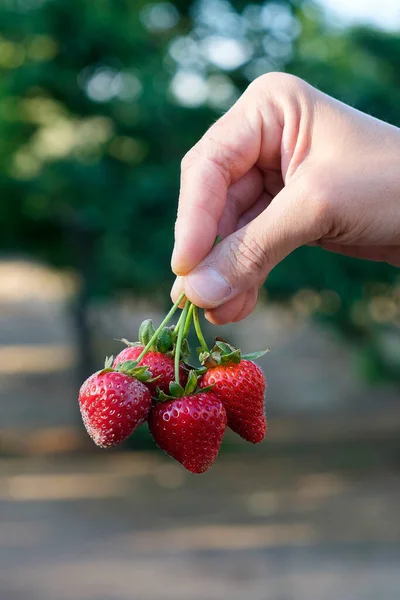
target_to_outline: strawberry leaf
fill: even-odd
[[[191,370],[189,373],[187,382],[184,392],[185,390],[185,395],[191,395],[195,390],[197,386],[197,376],[195,371]]]
[[[236,350],[236,349],[224,341],[217,340],[215,345],[221,350],[223,354],[230,354],[234,351]]]
[[[212,384],[212,385],[207,386],[198,390],[198,393],[206,393],[213,390],[213,389],[215,385],[216,384]]]
[[[146,346],[153,336],[155,332],[151,319],[146,319],[140,324],[138,335],[140,343],[144,346]]]
[[[156,390],[157,394],[156,401],[161,401],[159,402],[168,401],[174,398],[173,397],[166,394],[161,390],[157,386]]]
[[[207,372],[207,367],[203,366],[204,367],[201,367],[194,369],[196,373],[197,376],[199,376]]]
[[[137,361],[126,361],[120,364],[115,368],[119,372],[135,378],[142,382],[150,382],[157,381],[160,376],[153,378],[148,366],[145,365],[141,366],[137,366]]]
[[[241,353],[239,349],[232,351],[228,354],[222,354],[219,361],[221,365],[222,364],[225,365],[230,363],[239,364],[241,360]]]
[[[197,349],[199,360],[202,364],[204,362],[210,357],[210,353],[209,352],[205,352],[200,348]]]
[[[138,345],[139,345],[139,342],[131,342],[124,338],[116,340],[119,341],[125,344],[126,346],[131,347]]]
[[[270,351],[271,350],[267,349],[265,350],[259,351],[257,352],[249,353],[242,355],[242,359],[244,359],[254,361],[260,358]]]
[[[161,332],[157,340],[156,346],[158,351],[164,354],[170,351],[173,347],[174,341],[173,334],[170,328],[165,327]]]
[[[184,396],[185,392],[185,391],[181,385],[174,381],[170,382],[169,387],[170,393],[173,398],[178,398]]]
[[[181,350],[181,359],[184,361],[188,359],[191,353],[189,344],[187,339],[185,339],[182,341]]]
[[[114,361],[114,357],[112,356],[108,357],[107,356],[105,360],[104,367],[105,369],[109,369],[112,368],[113,362]]]
[[[216,338],[215,344],[210,353],[204,352],[199,352],[199,359],[202,365],[211,368],[218,365],[232,363],[238,364],[241,359],[241,354],[240,350],[233,347],[221,338]]]
[[[129,360],[118,364],[117,366],[117,370],[123,373],[129,374],[128,373],[128,372],[136,368],[138,364],[137,361],[135,361]],[[139,368],[146,369],[146,367],[145,367],[141,367]]]

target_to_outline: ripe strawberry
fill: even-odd
[[[158,351],[149,351],[138,364],[140,366],[147,366],[155,381],[145,382],[152,396],[156,396],[157,387],[166,394],[169,394],[169,386],[170,382],[174,381],[174,359],[170,356]],[[113,366],[115,368],[120,364],[127,361],[135,361],[145,347],[141,345],[133,345],[127,347],[118,354],[114,361]],[[180,382],[185,387],[187,380],[187,372],[181,363],[180,372]]]
[[[155,441],[159,447],[182,464],[185,468],[193,473],[202,473],[209,469],[217,457],[226,426],[227,419],[225,409],[216,395],[209,391],[188,395],[155,404],[152,409],[149,416],[149,429]]]
[[[217,341],[216,346],[211,353],[210,357],[206,358],[205,363],[210,359],[215,363],[199,379],[198,385],[201,389],[212,385],[212,391],[222,402],[226,410],[229,427],[247,441],[254,443],[260,443],[266,435],[267,425],[264,409],[264,397],[266,386],[266,380],[260,367],[252,361],[240,357],[240,351],[235,349],[223,342]],[[264,353],[254,353],[253,357],[259,357]]]
[[[97,445],[104,448],[116,445],[123,441],[146,420],[151,406],[151,395],[146,385],[134,377],[126,374],[108,369],[105,369],[94,374],[85,381],[79,392],[79,403],[83,422],[89,435]]]

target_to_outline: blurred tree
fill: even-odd
[[[188,28],[187,3],[155,5],[131,0],[57,0],[45,2],[34,0],[12,0],[0,5],[2,32],[0,40],[0,153],[2,197],[1,210],[1,246],[4,251],[23,251],[59,266],[73,267],[79,273],[82,286],[75,312],[79,332],[83,373],[91,371],[89,330],[86,317],[88,299],[124,288],[132,289],[137,293],[163,294],[171,280],[169,265],[180,159],[186,150],[210,123],[210,109],[199,108],[195,117],[190,109],[183,109],[170,96],[171,67],[166,66],[169,40]]]
[[[270,70],[286,70],[298,74],[325,91],[380,118],[399,124],[399,89],[396,59],[400,48],[400,37],[364,29],[340,31],[326,23],[322,13],[309,2],[200,0],[150,3],[144,0],[7,0],[0,4],[0,178],[2,193],[0,229],[1,249],[6,252],[22,251],[62,267],[72,267],[81,275],[82,291],[75,313],[79,325],[84,373],[91,368],[85,307],[91,298],[123,289],[164,298],[172,280],[169,264],[179,180],[179,164],[183,155],[220,113],[229,107],[252,79]],[[300,249],[272,273],[267,286],[271,298],[292,301],[305,312],[314,310],[334,324],[338,330],[365,346],[369,369],[388,377],[399,372],[382,351],[376,322],[393,324],[399,316],[394,284],[397,271],[385,265],[358,262],[312,249]],[[382,287],[365,287],[372,282]]]

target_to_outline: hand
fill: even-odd
[[[243,319],[254,309],[259,290],[271,270],[294,249],[305,244],[319,245],[328,250],[356,257],[388,262],[400,267],[400,130],[349,107],[318,91],[298,78],[286,74],[272,73],[257,79],[227,113],[215,123],[183,159],[180,196],[172,268],[179,277],[172,291],[173,300],[184,289],[187,297],[199,306],[208,309],[206,314],[210,321],[220,324]],[[217,233],[225,239],[213,248]]]

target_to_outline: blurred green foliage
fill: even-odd
[[[322,90],[384,120],[400,125],[400,93],[399,76],[400,36],[363,28],[343,30],[326,21],[320,10],[310,2],[197,0],[152,3],[142,0],[3,0],[0,5],[0,176],[2,199],[0,206],[0,244],[3,252],[24,252],[57,265],[76,269],[85,283],[86,299],[127,289],[139,294],[166,294],[172,280],[169,265],[178,192],[180,159],[213,121],[232,104],[252,79],[270,70],[284,70],[299,75]],[[272,274],[266,287],[271,298],[290,302],[303,313],[315,312],[357,343],[359,357],[370,375],[396,377],[399,364],[384,350],[387,327],[392,331],[400,324],[399,292],[396,283],[397,271],[386,265],[357,261],[305,247],[288,258]]]

